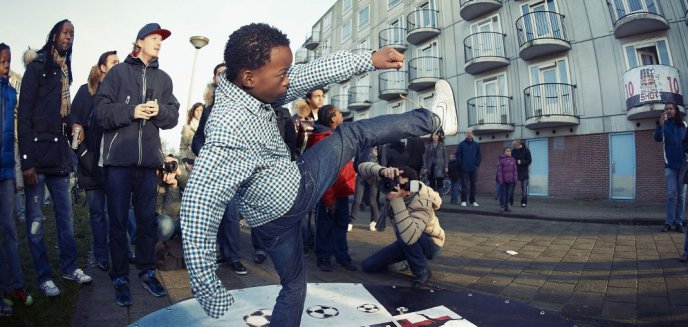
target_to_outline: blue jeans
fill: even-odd
[[[8,291],[24,287],[24,282],[23,275],[18,247],[17,226],[12,213],[15,194],[15,179],[0,180],[0,225],[2,232],[3,245],[0,251],[0,291]]]
[[[454,204],[458,203],[458,201],[460,190],[460,182],[457,178],[457,180],[451,180],[450,193],[450,203],[454,203]]]
[[[135,260],[136,267],[139,271],[144,272],[150,269],[155,269],[154,247],[157,240],[157,223],[155,210],[157,193],[157,176],[154,168],[136,167],[119,167],[112,166],[104,168],[104,177],[107,193],[107,206],[110,225],[109,236],[109,245],[112,264],[109,276],[113,279],[129,275],[129,264],[128,260],[129,242],[127,238],[127,233],[129,226],[129,211],[130,203],[133,203],[136,221]]]
[[[666,217],[665,224],[682,224],[685,210],[686,186],[682,181],[684,169],[678,170],[670,168],[665,168],[664,173],[666,181],[666,191],[667,195],[666,210]]]
[[[502,183],[500,186],[500,206],[505,207],[509,206],[509,200],[513,195],[513,191],[515,186],[515,182],[511,182],[513,183]]]
[[[255,228],[251,228],[251,235],[252,245],[255,253],[261,252],[265,254],[265,247],[262,243],[260,239],[258,237],[256,233]]]
[[[338,263],[351,262],[352,260],[348,252],[347,233],[347,229],[349,221],[349,208],[348,197],[336,198],[335,208],[333,213],[327,213],[325,205],[321,202],[318,208],[318,213],[316,223],[316,243],[315,254],[318,259],[328,259],[334,254]]]
[[[396,233],[397,237],[396,241],[384,247],[367,258],[361,263],[362,269],[367,272],[379,272],[384,270],[388,265],[402,261],[406,259],[414,276],[419,277],[427,276],[428,260],[433,258],[441,252],[441,247],[435,244],[427,234],[422,234],[415,244],[407,245],[402,241],[397,231]]]
[[[239,255],[240,247],[240,224],[239,226],[240,215],[237,207],[231,202],[226,206],[223,217],[219,227],[217,239],[220,246],[220,250],[223,257],[230,263],[240,261],[240,253]]]
[[[472,172],[463,172],[461,182],[461,201],[464,202],[475,203],[476,189],[477,175],[477,171]],[[470,185],[470,193],[468,189]]]
[[[301,173],[301,180],[298,193],[293,205],[285,215],[266,224],[255,228],[259,238],[265,247],[279,276],[282,287],[278,296],[270,324],[277,326],[299,326],[306,294],[306,274],[303,265],[303,252],[301,226],[305,216],[317,205],[325,192],[335,181],[341,169],[362,149],[393,142],[407,137],[427,135],[437,128],[431,112],[426,109],[418,109],[401,114],[385,115],[340,125],[331,135],[316,144],[308,150],[296,161]]]
[[[91,227],[93,235],[93,251],[94,257],[98,263],[105,264],[109,264],[108,233],[108,229],[107,200],[105,190],[101,189],[86,190],[86,199],[88,203]]]
[[[158,241],[166,241],[170,239],[175,233],[179,233],[181,229],[180,228],[180,222],[167,215],[162,215],[158,214],[156,217],[157,227],[158,227],[157,232],[157,237]]]
[[[39,284],[52,279],[51,267],[44,240],[44,222],[45,218],[42,211],[46,184],[51,197],[55,214],[57,234],[59,249],[59,264],[61,271],[65,274],[71,274],[77,268],[76,263],[77,255],[73,230],[73,215],[70,189],[69,176],[62,176],[38,174],[36,184],[32,186],[25,185],[26,199],[26,231],[38,281]],[[31,227],[33,222],[39,222],[41,227],[36,230],[36,234],[31,234]]]
[[[16,191],[15,198],[15,213],[17,220],[21,221],[22,223],[25,219],[25,208],[26,200],[25,193],[24,189],[20,189],[22,190]]]
[[[521,188],[521,193],[522,195],[521,200],[521,204],[527,204],[528,198],[528,193],[529,179],[522,179],[524,180],[520,180],[516,181],[516,183],[520,182]],[[509,203],[513,204],[514,203],[513,199],[513,195],[514,191],[512,194],[509,199]]]
[[[371,213],[370,217],[370,221],[377,221],[379,214],[379,210],[377,198],[378,194],[378,186],[377,182],[369,184],[363,177],[357,176],[354,196],[354,200],[351,206],[350,214],[351,220],[356,220],[361,203],[362,204],[366,186],[369,188],[368,192],[369,198],[368,196],[370,207]]]

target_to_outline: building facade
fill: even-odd
[[[530,169],[530,193],[534,195],[590,199],[618,199],[663,200],[665,195],[661,144],[654,142],[652,134],[666,102],[675,102],[684,112],[682,93],[688,84],[684,75],[688,70],[688,0],[339,0],[313,24],[312,32],[294,56],[297,64],[340,50],[363,51],[389,46],[406,54],[403,70],[370,72],[329,87],[328,98],[353,121],[430,105],[435,80],[446,79],[455,89],[460,134],[445,140],[451,151],[463,138],[467,129],[472,127],[482,150],[482,162],[479,172],[479,192],[494,190],[497,157],[514,138],[525,139],[534,159]]]

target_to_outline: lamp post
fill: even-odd
[[[192,36],[189,40],[196,50],[194,56],[194,58],[190,83],[186,110],[191,107],[192,95],[192,91],[194,80],[198,53],[201,48],[205,46],[209,43],[209,38],[202,36]]]

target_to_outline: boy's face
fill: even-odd
[[[250,75],[244,82],[244,86],[249,88],[247,92],[259,100],[264,103],[273,103],[281,96],[285,94],[289,83],[287,76],[287,71],[291,64],[293,58],[290,48],[286,46],[279,46],[272,49],[270,59],[265,65],[255,70],[250,71]]]
[[[311,97],[307,100],[310,100],[308,102],[312,109],[318,109],[323,106],[324,99],[324,95],[323,91],[318,89],[318,90],[313,91]]]
[[[144,55],[150,58],[158,58],[162,42],[162,36],[159,34],[151,34],[141,39],[136,41],[138,45],[141,49],[138,56]]]
[[[59,53],[63,54],[70,49],[73,43],[74,35],[74,26],[70,23],[64,23],[62,28],[56,39],[53,40],[55,47]]]
[[[6,49],[1,51],[0,52],[0,76],[6,77],[9,76],[10,67],[11,59],[11,54],[10,50]]]

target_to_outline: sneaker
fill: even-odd
[[[347,231],[347,232],[351,232],[353,228],[353,224],[348,224]]]
[[[371,231],[376,231],[376,223],[375,221],[371,221],[369,225],[370,232]]]
[[[479,207],[479,204],[477,202],[473,202],[472,205],[472,206],[477,207]]]
[[[33,299],[30,293],[24,289],[20,288],[15,290],[14,292],[9,291],[5,292],[3,299],[4,303],[10,306],[14,306],[15,302],[20,302],[25,304],[23,305],[29,306],[33,304]]]
[[[265,253],[261,251],[257,251],[254,255],[253,259],[254,263],[258,264],[262,264],[265,260],[266,259],[266,255]]]
[[[52,280],[48,280],[40,284],[40,286],[39,286],[44,293],[47,297],[54,297],[59,295],[60,291],[58,287],[56,286]]]
[[[435,92],[432,103],[431,110],[434,114],[438,116],[441,122],[441,125],[437,127],[435,133],[441,130],[444,134],[449,136],[456,135],[458,131],[458,125],[454,94],[450,84],[444,80],[438,80],[435,84]]]
[[[157,297],[161,297],[167,295],[167,293],[163,285],[159,281],[156,277],[156,273],[154,269],[150,269],[145,273],[138,275],[142,282],[142,286],[147,290],[153,295]]]
[[[671,225],[669,224],[665,224],[662,230],[662,232],[667,232],[671,230]]]
[[[332,266],[329,259],[318,259],[317,263],[317,267],[322,271],[327,272],[331,272],[332,270]]]
[[[115,292],[116,303],[120,306],[132,306],[132,301],[129,288],[128,281],[127,277],[119,277],[113,280],[113,285]]]
[[[413,287],[417,287],[421,286],[426,285],[432,274],[430,269],[429,266],[426,270],[425,274],[423,274],[419,276],[414,276],[413,281],[412,279],[413,285]]]
[[[679,233],[684,233],[684,230],[682,225],[680,224],[675,224],[675,231]]]
[[[13,309],[11,306],[4,304],[4,302],[0,301],[0,316],[11,316],[14,314]]]
[[[236,261],[229,264],[230,267],[236,274],[241,275],[245,275],[247,274],[247,270],[244,266],[240,261]]]
[[[521,206],[523,208],[524,208],[528,205],[526,203],[522,203]]]
[[[345,261],[347,262],[338,262],[339,264],[347,270],[350,271],[357,271],[357,267],[350,261]]]
[[[468,206],[467,205],[467,203],[465,202],[461,202],[461,206],[464,207]]]
[[[77,269],[70,274],[63,274],[62,277],[63,279],[68,280],[76,281],[77,283],[82,284],[90,283],[92,280],[92,278],[84,273],[81,269]]]

